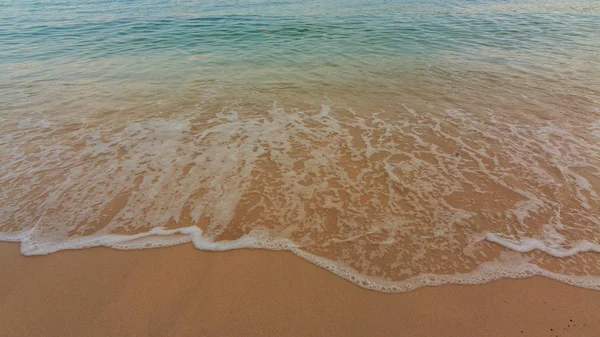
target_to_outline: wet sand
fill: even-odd
[[[0,251],[0,336],[301,336],[579,336],[597,336],[600,329],[600,292],[578,288],[540,277],[518,280],[502,280],[483,285],[467,286],[451,285],[423,288],[407,293],[386,294],[363,289],[299,258],[288,252],[245,250],[225,252],[201,252],[189,245],[137,251],[120,251],[103,248],[60,252],[46,256],[26,257],[20,255],[18,245],[2,243]]]

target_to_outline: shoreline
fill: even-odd
[[[576,287],[538,276],[524,279],[504,279],[480,285],[446,285],[420,288],[406,293],[384,293],[364,289],[287,251],[241,250],[222,252],[201,251],[188,244],[173,247],[125,251],[103,248],[59,252],[44,256],[25,257],[19,254],[19,243],[0,243],[0,269],[1,329],[7,336],[120,336],[293,336],[536,336],[593,336],[598,331],[600,292]]]

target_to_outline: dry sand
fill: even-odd
[[[226,252],[201,252],[188,245],[168,248],[137,251],[120,251],[103,248],[61,252],[41,257],[20,256],[17,244],[0,244],[0,336],[279,336],[565,336],[600,337],[600,292],[577,288],[539,277],[522,280],[503,280],[484,285],[468,286],[453,285],[423,288],[408,293],[386,294],[363,289],[303,260],[288,252],[245,250]]]

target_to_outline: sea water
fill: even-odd
[[[481,283],[504,277],[546,276],[578,286],[600,289],[600,10],[598,1],[486,0],[385,0],[195,1],[137,0],[53,1],[11,0],[0,3],[0,240],[20,242],[24,255],[42,255],[62,250],[104,246],[127,250],[190,243],[203,250],[250,248],[288,250],[364,287],[382,291],[404,291],[427,285],[450,283]]]

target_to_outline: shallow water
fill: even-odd
[[[199,249],[222,250],[247,247],[289,250],[365,287],[383,291],[403,291],[426,285],[448,283],[480,283],[503,277],[543,275],[576,285],[600,290],[600,7],[596,2],[500,1],[164,1],[16,1],[0,4],[0,240],[20,242],[26,256],[101,245],[124,249],[147,248],[193,241]]]

